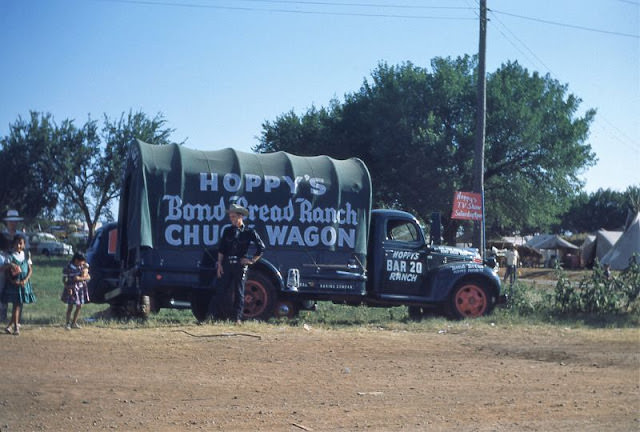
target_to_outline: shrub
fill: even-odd
[[[596,265],[591,276],[584,278],[577,283],[572,283],[566,276],[562,270],[558,270],[558,279],[555,289],[555,301],[553,307],[557,312],[564,313],[616,314],[622,314],[632,312],[638,308],[638,296],[640,292],[640,266],[634,254],[628,268],[617,277],[606,277],[601,267]]]

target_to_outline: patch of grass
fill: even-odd
[[[37,299],[36,303],[32,304],[28,304],[24,306],[22,316],[22,321],[44,325],[51,324],[65,324],[66,305],[60,299],[63,287],[62,278],[62,270],[71,257],[56,257],[32,256],[33,264],[32,286]],[[81,317],[87,317],[105,308],[105,305],[89,304],[83,306],[81,313]]]
[[[473,320],[474,325],[554,325],[572,327],[618,328],[640,326],[640,315],[637,310],[621,314],[562,314],[553,308],[554,285],[519,281],[514,284],[508,308],[498,307],[491,316]],[[335,328],[381,328],[393,330],[432,331],[468,326],[471,320],[454,322],[438,316],[428,316],[417,322],[410,319],[406,307],[377,308],[373,307],[339,305],[328,302],[319,302],[317,312],[303,311],[293,319],[271,319],[270,323],[296,327],[306,324],[318,327]],[[62,270],[70,258],[34,256],[34,271],[32,281],[37,300],[35,304],[25,305],[22,322],[42,325],[63,325],[65,318],[66,306],[60,299],[62,288]],[[107,318],[104,313],[109,307],[105,304],[88,304],[82,307],[81,320],[99,327],[126,328],[190,325],[196,322],[190,310],[179,310],[163,309],[146,320]],[[503,290],[509,293],[509,286],[504,286]]]

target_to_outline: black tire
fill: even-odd
[[[206,291],[200,292],[193,292],[190,299],[191,305],[191,310],[194,316],[198,322],[205,321],[209,316],[209,306],[213,296],[212,292]]]
[[[161,304],[160,299],[156,296],[150,296],[149,299],[149,309],[150,313],[155,315],[155,314],[159,313],[159,312],[161,308]]]
[[[44,249],[42,252],[43,255],[47,257],[51,256],[50,255],[50,253],[48,249]]]
[[[276,290],[272,282],[263,274],[257,271],[250,270],[245,283],[245,301],[243,315],[244,319],[264,320],[265,321],[274,316],[274,311],[276,303]]]
[[[475,318],[489,314],[493,308],[493,299],[485,282],[477,280],[472,279],[468,280],[464,280],[456,284],[450,295],[449,302],[449,316],[454,319]]]
[[[113,289],[112,285],[107,282],[103,280],[99,284],[99,285],[89,292],[91,302],[96,303],[105,303],[105,296],[104,298],[105,293]]]
[[[419,306],[408,306],[408,311],[409,319],[413,321],[421,321],[423,317],[423,309]]]
[[[283,299],[278,299],[274,311],[274,316],[281,318],[286,318],[291,319],[298,315],[300,307],[299,304],[291,300]]]

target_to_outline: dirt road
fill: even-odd
[[[398,324],[396,329],[360,328],[332,330],[247,323],[239,328],[217,325],[132,329],[86,327],[72,332],[54,327],[24,326],[21,336],[0,336],[0,431],[185,431],[208,430],[241,431],[390,431],[394,430],[419,431],[635,431],[640,429],[640,350],[637,330],[592,330],[549,327],[504,328],[499,325],[453,323],[440,329]],[[231,332],[246,333],[227,336]]]

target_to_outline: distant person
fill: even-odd
[[[506,263],[506,270],[504,278],[504,283],[508,279],[510,284],[512,284],[516,281],[517,277],[517,269],[519,261],[519,255],[514,245],[512,245],[507,251],[505,255]]]
[[[11,252],[12,243],[14,238],[17,233],[17,223],[24,220],[20,216],[18,211],[12,209],[7,211],[6,215],[3,219],[4,223],[7,228],[7,232],[2,234],[0,242],[2,246],[1,250],[8,256]],[[7,317],[8,304],[4,302],[0,302],[0,321],[5,321]],[[0,293],[1,293],[4,286],[0,286]]]
[[[82,253],[76,252],[69,263],[63,268],[63,278],[64,286],[61,299],[67,305],[65,329],[69,330],[82,328],[77,322],[82,305],[89,302],[88,281],[90,280],[89,269],[86,258]],[[76,309],[72,319],[71,315],[75,304]]]
[[[225,318],[233,318],[237,324],[241,324],[243,318],[244,300],[244,290],[248,266],[256,263],[261,257],[265,246],[256,231],[244,224],[244,217],[248,215],[248,210],[240,205],[232,204],[227,212],[232,225],[225,227],[221,236],[218,248],[217,272],[218,282],[216,300],[217,316]],[[255,246],[256,250],[252,258],[247,257],[248,250],[251,243]]]
[[[8,325],[4,331],[9,334],[19,335],[20,331],[20,315],[24,304],[34,303],[36,298],[31,285],[30,279],[32,275],[32,266],[29,254],[25,249],[25,238],[20,234],[16,234],[13,240],[13,248],[10,257],[10,269],[8,275],[8,279],[2,294],[2,303],[13,303],[11,319]]]

